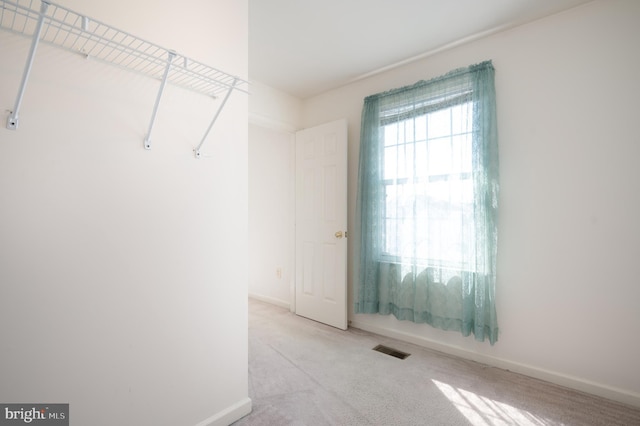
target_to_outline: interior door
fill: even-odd
[[[296,314],[345,330],[347,329],[347,283],[346,276],[347,242],[347,123],[344,119],[296,132],[296,264],[295,309]]]

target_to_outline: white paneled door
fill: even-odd
[[[346,280],[347,234],[347,120],[339,120],[311,128],[296,132],[296,264],[295,309],[296,314],[345,330],[347,329],[347,284]]]

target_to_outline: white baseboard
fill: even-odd
[[[222,411],[200,422],[196,426],[227,426],[247,415],[252,411],[252,402],[250,398],[246,398],[242,400]]]
[[[532,366],[472,352],[456,346],[444,344],[412,334],[389,329],[370,324],[365,321],[354,320],[349,323],[351,327],[414,344],[427,348],[481,363],[505,370],[511,371],[573,389],[636,407],[640,407],[640,394],[623,390],[556,372],[547,370]]]
[[[268,303],[290,310],[290,303],[278,299],[249,292],[249,297],[256,300]]]

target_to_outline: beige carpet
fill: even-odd
[[[250,300],[249,329],[249,395],[253,402],[253,412],[234,424],[238,426],[257,425],[394,425],[533,425],[538,426],[561,425],[640,425],[640,410],[617,403],[516,374],[354,329],[345,332],[297,316],[277,306]],[[411,354],[403,360],[371,350],[377,344],[383,344]]]

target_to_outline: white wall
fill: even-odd
[[[295,245],[295,163],[294,134],[286,131],[262,127],[250,123],[249,133],[249,296],[291,309],[293,300]]]
[[[350,304],[352,325],[394,336],[640,406],[640,371],[636,366],[640,355],[640,315],[636,301],[640,300],[640,288],[634,266],[640,255],[640,194],[638,190],[640,147],[637,125],[638,114],[640,54],[636,44],[640,38],[640,2],[632,0],[603,0],[450,50],[304,101],[302,121],[305,128],[345,116],[349,121],[349,166],[350,296],[357,271],[359,233],[355,210],[361,107],[365,96],[445,74],[449,70],[491,59],[495,65],[501,163],[500,234],[497,297],[500,337],[495,347],[427,326],[397,321],[392,316],[354,315]]]
[[[41,44],[22,106],[20,127],[16,132],[3,128],[8,114],[4,111],[0,131],[0,365],[0,402],[69,402],[72,424],[111,425],[163,425],[228,424],[250,409],[247,384],[247,185],[247,95],[233,94],[203,148],[206,158],[198,160],[192,154],[216,110],[216,100],[168,85],[160,107],[150,152],[142,147],[158,86],[156,81]],[[188,0],[184,2],[59,0],[63,5],[246,79],[247,70],[248,10],[247,0]],[[12,109],[30,42],[26,39],[0,30],[0,106],[3,111]]]
[[[249,101],[249,242],[250,251],[249,295],[254,298],[272,303],[290,309],[294,309],[295,223],[295,133],[300,127],[300,119],[302,108],[302,101],[288,94],[257,81],[252,80]]]

